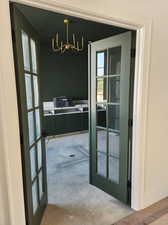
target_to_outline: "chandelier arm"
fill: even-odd
[[[55,41],[53,37],[52,39],[52,47],[53,51],[55,46],[54,45],[54,43]]]
[[[66,50],[66,49],[65,47],[62,52],[63,54]]]
[[[73,47],[74,50],[78,51],[77,47]]]
[[[53,51],[59,51],[58,47],[56,50],[55,45],[55,39],[53,37],[52,42],[52,47]]]
[[[84,47],[84,40],[82,35],[82,43],[81,41],[82,45],[81,43],[81,49],[79,46],[79,42],[77,42],[78,46],[77,44],[77,50],[79,51],[83,51]]]
[[[84,39],[82,35],[82,51],[84,47]]]
[[[73,34],[73,45],[75,49],[76,47],[76,45],[75,34]]]
[[[56,52],[58,52],[62,49],[60,48],[55,49],[54,47],[53,51]]]
[[[61,50],[61,46],[60,48],[57,42],[57,38],[52,38],[52,48],[54,52],[57,52]]]
[[[63,53],[67,50],[66,49],[65,45],[62,45],[61,52],[62,53]]]
[[[83,49],[81,47],[78,51],[81,52],[79,51],[83,51]]]
[[[77,51],[79,51],[79,42],[77,40]]]
[[[59,45],[59,40],[58,31],[56,34],[56,44],[58,48]]]
[[[60,48],[62,53],[63,46],[63,42],[61,40],[61,47]]]
[[[55,49],[54,47],[53,51],[56,52],[58,52],[62,49],[60,48]]]
[[[69,43],[69,34],[68,36],[69,29],[68,25],[69,25],[67,22],[66,27],[66,33],[67,39],[67,43]]]

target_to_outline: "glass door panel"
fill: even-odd
[[[36,175],[37,175],[36,166],[36,151],[35,147],[32,147],[30,150],[30,154],[31,168],[31,173],[32,179],[33,181]]]
[[[120,136],[119,132],[116,132],[109,129],[108,134],[109,132],[109,155],[110,157],[119,158],[120,152]]]
[[[38,82],[38,78],[35,74],[33,77],[33,81],[34,93],[34,101],[35,107],[38,107],[39,105],[39,95]]]
[[[103,176],[106,177],[107,171],[107,164],[106,166],[107,158],[107,151],[106,153],[107,145],[107,141],[106,143],[107,138],[107,134],[106,130],[99,127],[98,129],[97,127],[97,172],[98,174]]]
[[[38,165],[38,170],[41,169],[42,165],[42,152],[41,141],[42,140],[38,141],[37,146],[37,151]]]
[[[33,213],[35,214],[38,207],[38,203],[39,205],[38,200],[38,191],[37,180],[36,178],[32,185],[32,194],[33,208]]]
[[[109,179],[113,182],[117,184],[119,184],[119,159],[114,157],[109,156]]]
[[[35,112],[31,111],[29,112],[28,113],[28,123],[29,137],[29,146],[30,146],[34,143],[35,139],[34,124],[34,113]]]
[[[106,129],[106,113],[107,105],[105,104],[97,104],[97,109],[96,124],[97,128]]]
[[[43,196],[43,192],[44,194],[43,189],[43,175],[42,170],[40,170],[39,175],[39,198],[41,199]]]
[[[37,61],[36,48],[36,44],[34,40],[32,39],[30,40],[31,46],[31,54],[32,68],[32,72],[37,74]]]
[[[115,132],[115,131],[118,132],[119,132],[120,126],[120,106],[118,105],[108,105],[108,126],[109,130],[111,130]]]
[[[97,160],[97,174],[102,175],[100,176],[106,177],[107,173],[107,155],[102,151],[98,151]]]
[[[97,61],[96,70],[96,75],[100,77],[101,76],[107,75],[106,74],[106,69],[105,65],[106,57],[106,52],[104,51],[99,51],[101,52],[97,52],[97,58],[96,63]]]
[[[108,100],[109,102],[118,103],[120,102],[120,76],[119,75],[115,76],[109,77],[108,82]]]
[[[24,69],[26,71],[30,71],[30,56],[29,43],[29,39],[27,33],[22,30],[21,36],[22,42],[23,55]]]
[[[108,110],[108,140],[109,162],[109,179],[114,182],[118,184],[119,184],[119,177],[120,169],[119,171],[120,155],[120,133],[119,128],[120,130],[120,123],[119,125],[120,120],[119,105],[109,105]]]
[[[96,87],[97,93],[97,102],[100,103],[107,102],[107,78],[97,78],[97,83]]]
[[[121,46],[116,46],[118,47],[109,48],[108,51],[108,57],[109,55],[108,64],[109,62],[108,69],[108,74],[111,75],[116,75],[121,73]]]
[[[97,123],[96,130],[97,150],[97,174],[102,175],[100,176],[106,177],[107,173],[107,130],[106,123],[107,125],[106,116],[106,111],[107,105],[105,104],[97,104],[97,112],[96,125]]]
[[[25,74],[25,79],[26,93],[27,107],[28,111],[30,108],[31,110],[33,106],[32,91],[32,86],[31,75],[29,74]]]
[[[36,120],[36,134],[37,138],[39,138],[41,134],[41,123],[40,118],[39,109],[37,109],[35,110]]]

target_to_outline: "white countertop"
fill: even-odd
[[[44,110],[44,116],[57,116],[61,115],[74,114],[84,113],[88,113],[88,109],[87,110],[83,110],[89,107],[88,106],[88,104],[77,104],[73,106],[63,107],[54,107],[54,105],[49,102],[48,103],[50,104],[43,104]],[[101,108],[103,109],[98,109],[98,111],[104,111],[105,109]],[[52,113],[47,113],[47,111],[49,111]],[[65,111],[66,112],[62,112],[64,109]],[[73,111],[66,111],[67,110],[71,110]],[[74,109],[74,111],[72,110]]]
[[[52,107],[51,105],[47,107],[44,107],[44,112],[46,111],[50,111],[52,113],[44,113],[44,117],[45,116],[61,115],[68,114],[72,114],[81,113],[88,112],[88,110],[84,111],[83,109],[88,107],[88,105],[86,104],[81,104],[79,105],[78,103],[78,105],[66,107]],[[72,111],[66,112],[67,109],[68,110],[73,110],[74,108],[74,111]],[[62,110],[66,110],[65,111],[65,112],[57,112]],[[79,110],[76,110],[77,109]]]

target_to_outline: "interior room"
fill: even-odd
[[[122,122],[120,124],[121,132],[111,135],[111,128],[106,130],[106,165],[106,177],[98,172],[99,165],[97,156],[102,156],[101,151],[97,152],[96,133],[100,131],[100,127],[96,130],[96,96],[95,91],[98,78],[96,58],[100,51],[104,52],[105,59],[110,59],[105,55],[110,53],[112,48],[119,46],[117,52],[123,51],[128,53],[130,49],[130,36],[126,32],[95,41],[85,43],[86,37],[84,33],[78,34],[74,31],[76,39],[82,47],[82,35],[84,39],[84,46],[88,45],[88,76],[89,130],[89,184],[98,191],[109,196],[113,196],[111,202],[115,200],[118,206],[127,204],[128,190],[131,189],[131,208],[136,211],[117,222],[113,222],[113,218],[108,219],[113,225],[133,224],[167,225],[168,217],[168,181],[167,177],[168,165],[167,161],[168,155],[167,147],[168,143],[167,133],[168,129],[168,105],[166,104],[168,96],[168,69],[167,65],[168,51],[168,32],[166,28],[168,16],[168,2],[129,0],[125,1],[103,0],[84,0],[0,0],[0,81],[1,85],[0,92],[0,201],[0,225],[40,225],[45,213],[45,225],[62,223],[69,224],[75,217],[71,213],[66,216],[69,211],[70,205],[66,205],[66,209],[58,204],[51,204],[51,183],[47,189],[47,172],[50,179],[53,168],[49,171],[49,165],[46,161],[46,153],[49,154],[49,148],[53,140],[57,143],[64,138],[72,137],[72,133],[57,135],[48,135],[45,130],[42,93],[42,84],[40,88],[41,94],[39,95],[42,100],[40,105],[37,96],[39,92],[37,85],[42,80],[40,59],[43,54],[36,54],[36,47],[43,48],[45,42],[39,28],[45,33],[49,33],[49,27],[55,26],[47,22],[45,15],[46,11],[40,15],[40,21],[36,28],[30,21],[38,15],[38,9],[48,10],[52,13],[67,15],[63,19],[68,19],[72,16],[100,23],[116,26],[136,31],[136,56],[134,80],[134,107],[133,120],[128,114],[128,82],[125,88],[120,88],[121,94],[121,107],[120,114]],[[112,158],[109,149],[109,137],[120,138],[119,178],[111,179],[111,164],[108,160]],[[116,76],[128,81],[128,76],[129,54],[124,54],[122,59],[121,74],[104,73],[106,84]],[[66,32],[66,25],[61,32],[56,26],[51,34],[50,42],[54,35],[54,49],[57,44],[55,35],[58,31],[60,42]],[[110,113],[109,109],[112,104],[118,106],[119,99],[113,99],[116,101],[111,103],[109,97],[102,102],[105,106],[107,118]],[[103,218],[102,213],[107,203],[94,206],[94,212],[99,212],[96,223]],[[33,12],[28,14],[16,6],[15,2],[36,8]],[[73,42],[72,34],[69,34],[71,47],[67,44],[63,47],[79,49]],[[132,124],[132,143],[127,137],[131,132],[127,132],[126,126],[130,128]],[[132,157],[127,157],[128,149],[132,144]],[[127,170],[127,162],[132,161],[132,169]],[[88,213],[83,219],[82,224],[88,223]],[[53,216],[52,222],[46,219],[49,213]],[[28,83],[31,88],[30,100],[28,98]],[[72,160],[76,159],[76,153],[72,153],[72,157],[66,157]],[[89,208],[89,199],[83,209]],[[110,215],[120,211],[113,209]],[[73,22],[68,28],[71,33]],[[87,134],[84,130],[77,134]],[[53,98],[46,101],[44,102],[53,102]],[[107,68],[110,62],[105,61]],[[51,52],[56,56],[59,52]],[[96,200],[101,199],[100,193]],[[39,70],[36,68],[38,60]],[[61,45],[57,46],[61,51]],[[39,123],[43,118],[43,124]],[[109,223],[103,220],[103,224]],[[67,51],[60,55],[64,56]],[[107,84],[107,95],[109,87]],[[131,56],[135,54],[131,51]],[[78,137],[76,132],[74,136]],[[35,158],[35,162],[31,161]]]
[[[89,122],[89,87],[90,83],[88,63],[89,52],[88,44],[93,42],[127,32],[130,30],[96,22],[57,13],[19,4],[17,4],[17,8],[37,32],[40,43],[39,50],[39,92],[43,109],[41,129],[42,129],[42,134],[45,138],[47,175],[48,199],[48,205],[42,220],[42,225],[53,224],[66,225],[68,220],[68,225],[84,224],[89,225],[93,224],[98,225],[109,225],[134,212],[130,207],[130,191],[129,194],[129,201],[126,205],[110,195],[99,188],[90,184],[90,175]],[[105,144],[106,134],[106,107],[103,102],[106,97],[106,77],[97,81],[97,110],[97,131],[99,138],[99,146],[98,159],[100,162],[99,174],[104,175],[106,162]],[[117,182],[119,174],[117,174],[118,163],[117,159],[118,157],[119,134],[118,135],[119,125],[118,110],[109,113],[109,120],[112,125],[107,128],[112,130],[111,138],[111,154],[112,169],[111,179]],[[101,51],[97,58],[98,70],[98,77],[103,74],[105,58],[105,53]],[[117,96],[120,91],[120,86],[119,79],[116,78],[115,85],[111,84],[109,96],[114,96],[116,102],[118,101]],[[135,32],[131,31],[132,40],[131,65],[131,73],[134,74],[135,44]],[[120,72],[118,61],[117,50],[113,52],[116,58],[112,58],[117,64],[115,73],[112,66],[111,75]],[[76,43],[76,49],[63,49],[61,42]],[[132,92],[130,91],[129,96],[131,100],[130,107],[130,115],[132,115]],[[128,184],[131,179],[131,168],[128,168],[128,179]],[[33,203],[33,207],[36,212],[37,203]],[[131,152],[129,152],[129,158],[131,166]]]

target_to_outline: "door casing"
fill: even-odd
[[[1,204],[5,204],[6,208],[4,211],[4,225],[11,224],[11,225],[20,224],[25,225],[23,190],[21,159],[20,149],[19,126],[17,103],[15,77],[12,44],[9,6],[10,0],[1,0],[0,14],[3,18],[0,23],[1,36],[0,47],[1,48],[0,57],[1,67],[0,65],[1,84],[3,88],[0,91],[0,101],[1,109],[0,113],[1,145],[2,156],[1,159],[3,163],[0,163],[0,171],[4,171],[2,178],[4,181],[2,188],[6,191],[2,199]],[[100,14],[90,11],[79,9],[60,2],[50,0],[16,0],[16,2],[56,12],[67,14],[85,19],[113,25],[137,31],[136,44],[135,80],[134,85],[135,86],[134,93],[133,134],[132,179],[132,197],[131,208],[138,210],[144,207],[145,203],[143,198],[144,194],[145,155],[146,145],[147,113],[148,91],[148,79],[151,39],[151,35],[152,21],[141,18],[128,21],[125,18],[119,19],[106,14]],[[8,79],[6,79],[6,74],[8,74]],[[13,190],[17,191],[13,195]],[[9,150],[13,148],[13,152]]]

